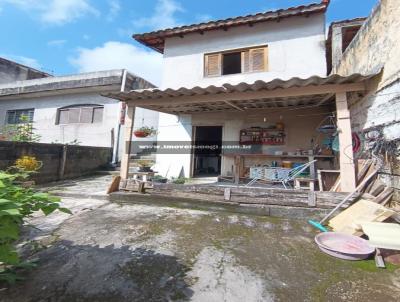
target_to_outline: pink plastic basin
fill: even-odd
[[[341,259],[350,260],[362,260],[367,258],[376,250],[369,245],[368,241],[356,236],[349,235],[340,233],[331,232],[319,233],[315,238],[315,241],[321,250],[326,253],[330,255]]]

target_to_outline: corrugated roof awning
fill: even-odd
[[[251,109],[261,109],[309,105],[321,105],[333,99],[334,94],[338,92],[352,92],[357,91],[361,92],[365,91],[365,82],[376,76],[376,74],[368,75],[354,74],[346,77],[338,75],[333,75],[326,77],[315,76],[305,79],[295,77],[288,80],[276,79],[268,82],[262,81],[257,81],[251,84],[243,82],[235,85],[227,83],[221,86],[196,87],[190,88],[183,87],[176,89],[168,89],[162,90],[156,88],[117,93],[106,94],[105,96],[121,100],[136,106],[153,110],[175,114],[183,113],[210,112],[232,110],[238,110],[243,111]]]

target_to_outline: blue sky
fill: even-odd
[[[156,29],[211,20],[312,3],[321,0],[181,0],[34,0],[0,0],[0,34],[2,42],[0,46],[0,56],[58,75],[116,68],[126,68],[158,84],[161,64],[161,56],[153,51],[149,50],[135,42],[131,37],[132,34],[149,31]],[[328,22],[368,15],[379,0],[332,0],[327,16]]]

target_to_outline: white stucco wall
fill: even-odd
[[[192,136],[192,120],[191,115],[184,115],[178,116],[162,113],[160,113],[159,120],[157,140],[159,145],[176,142],[191,142]],[[190,177],[191,154],[187,153],[185,154],[173,154],[157,153],[156,158],[156,164],[154,168],[160,175],[170,178],[173,177]]]
[[[296,17],[284,19],[279,22],[269,22],[256,24],[252,27],[246,26],[231,28],[227,31],[219,30],[207,32],[203,35],[193,34],[186,35],[182,38],[178,37],[166,39],[163,67],[162,89],[214,85],[219,86],[225,83],[235,84],[242,82],[252,83],[257,80],[269,81],[276,78],[287,79],[294,77],[306,78],[315,75],[326,76],[325,33],[325,17],[323,13],[307,17]],[[255,46],[268,45],[269,57],[269,70],[264,72],[230,75],[208,78],[204,77],[204,55],[208,53]],[[223,136],[225,141],[238,141],[239,130],[243,128],[245,116],[240,118],[222,117],[213,118],[212,115],[201,115],[184,118],[166,114],[160,114],[158,141],[165,141],[178,140],[191,141],[192,121],[194,119],[193,125],[223,125]],[[190,174],[190,155],[158,155],[156,169],[163,175],[178,177],[182,170],[187,178]],[[227,171],[231,164],[222,162],[223,170]]]
[[[325,35],[325,18],[322,13],[308,17],[295,17],[284,19],[279,22],[269,22],[256,24],[252,27],[244,26],[231,28],[227,31],[220,30],[205,32],[204,35],[196,34],[185,35],[184,38],[177,37],[166,39],[163,68],[162,88],[172,88],[217,85],[221,85],[225,83],[253,82],[257,80],[269,81],[276,78],[287,79],[293,77],[307,77],[315,75],[326,76]],[[204,54],[208,53],[255,46],[268,45],[269,53],[269,70],[264,72],[230,75],[208,78],[204,78]]]
[[[99,92],[91,93],[67,94],[29,98],[4,100],[0,100],[0,126],[6,125],[6,110],[25,109],[34,108],[34,123],[35,133],[40,135],[40,142],[47,143],[70,143],[77,139],[80,145],[110,147],[111,145],[111,130],[114,129],[115,139],[117,143],[116,135],[117,136],[120,111],[120,103],[116,100],[102,97]],[[96,104],[104,106],[103,119],[102,123],[86,124],[78,124],[56,125],[57,110],[62,107],[83,104]],[[135,123],[134,127],[138,128],[144,125],[157,128],[158,124],[158,113],[153,111],[137,108],[135,115]],[[119,154],[122,154],[123,128],[121,126]],[[155,137],[150,139],[156,139]]]

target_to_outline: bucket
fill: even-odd
[[[282,161],[282,164],[283,168],[290,168],[288,169],[292,168],[292,162],[290,161]]]

